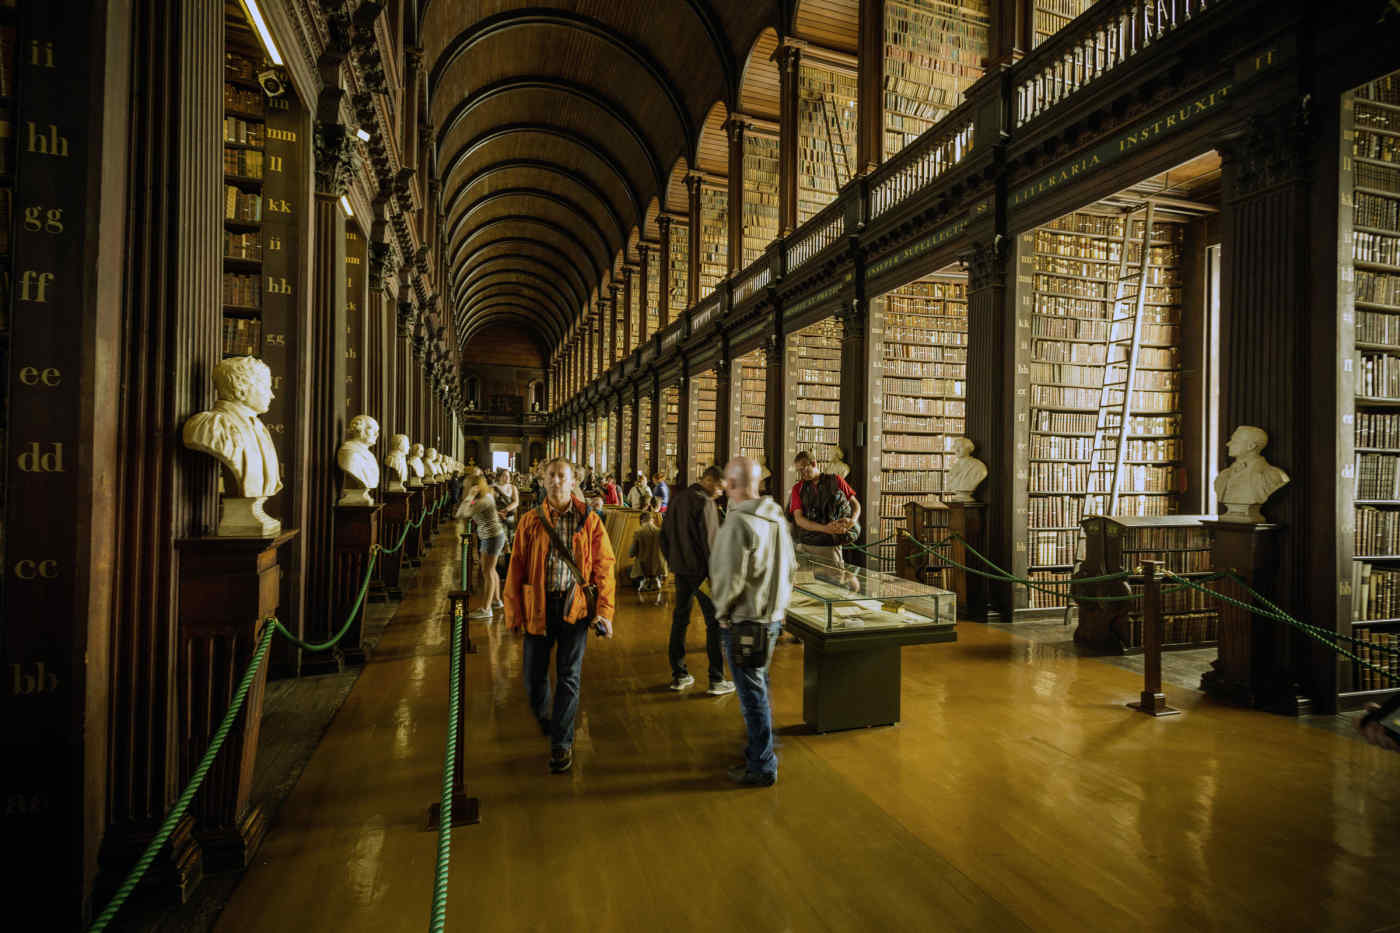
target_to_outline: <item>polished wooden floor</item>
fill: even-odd
[[[737,759],[744,732],[735,697],[705,697],[698,613],[690,641],[698,686],[680,696],[666,689],[669,607],[643,606],[628,592],[611,642],[594,639],[588,648],[574,772],[564,777],[546,773],[547,748],[524,704],[519,641],[496,624],[472,624],[481,653],[469,659],[469,788],[482,800],[483,822],[455,830],[448,929],[461,931],[1156,930],[1370,931],[1400,927],[1400,756],[1288,719],[1216,706],[1187,690],[1167,689],[1185,715],[1154,721],[1122,707],[1141,687],[1133,673],[968,622],[959,626],[959,642],[904,650],[903,722],[895,727],[818,736],[801,734],[801,645],[782,644],[773,671],[776,722],[784,731],[779,783],[772,789],[733,789],[722,774]],[[440,793],[447,671],[444,593],[455,584],[455,546],[446,534],[323,741],[219,922],[220,931],[423,931],[427,925],[437,836],[424,830],[425,807]]]

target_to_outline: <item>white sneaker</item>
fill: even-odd
[[[498,599],[492,602],[491,605],[491,610],[500,610],[504,608],[504,604],[503,601]]]
[[[726,680],[711,683],[706,694],[713,696],[722,696],[735,692],[735,686],[733,682]]]
[[[687,674],[680,677],[674,678],[669,688],[674,691],[681,691],[694,684],[694,676]]]
[[[480,608],[471,612],[468,616],[468,620],[490,620],[493,616],[492,611],[488,608]]]

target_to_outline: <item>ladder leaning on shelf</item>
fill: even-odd
[[[1103,378],[1082,515],[1114,515],[1117,509],[1125,461],[1127,432],[1131,418],[1133,387],[1139,360],[1146,291],[1145,272],[1147,268],[1153,229],[1154,203],[1150,199],[1125,214],[1118,272],[1111,317],[1104,340]],[[1135,271],[1128,259],[1128,248],[1132,238],[1133,221],[1139,214],[1144,215],[1140,251]]]
[[[822,93],[820,97],[828,146],[831,154],[833,179],[838,192],[850,179],[852,174],[847,150],[840,123],[839,105],[828,94]],[[845,181],[842,180],[837,164],[838,144],[842,164],[845,170]]]

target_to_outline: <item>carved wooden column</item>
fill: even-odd
[[[692,171],[685,178],[687,192],[688,226],[689,235],[687,239],[687,270],[686,309],[677,309],[677,318],[684,310],[694,307],[700,299],[699,295],[701,262],[701,231],[703,227],[702,179],[699,171]]]
[[[634,271],[631,266],[625,265],[623,271],[622,299],[623,303],[622,318],[623,336],[622,355],[624,359],[630,355],[634,349],[633,340],[633,287]]]
[[[345,216],[338,201],[346,192],[353,165],[354,132],[341,123],[320,121],[315,126],[315,209],[312,274],[312,317],[309,343],[310,381],[310,434],[305,473],[307,511],[303,533],[305,540],[306,607],[303,638],[316,643],[328,639],[339,625],[332,617],[334,606],[334,518],[339,485],[336,453],[345,435],[345,330],[340,323],[345,305]],[[307,653],[302,656],[302,671],[318,673],[339,669],[332,652]]]
[[[1016,480],[1017,443],[1026,444],[1027,423],[1016,423],[1014,406],[1017,365],[1016,318],[1019,309],[1011,309],[1012,300],[1034,301],[1033,293],[1014,295],[1007,292],[1005,278],[1006,250],[987,242],[978,242],[967,256],[969,321],[967,403],[967,434],[976,446],[975,454],[988,465],[988,475],[977,493],[986,504],[985,516],[986,555],[1000,567],[1013,567],[1017,487],[1025,488],[1025,480]],[[968,607],[972,618],[989,621],[1011,621],[1015,597],[1010,586],[989,581],[985,613],[977,606]]]
[[[662,467],[662,459],[661,426],[663,421],[661,392],[658,372],[653,368],[650,373],[651,393],[652,403],[651,407],[650,442],[650,457],[647,466],[647,474],[648,482]]]
[[[619,387],[614,397],[612,414],[615,421],[615,458],[611,471],[617,479],[620,488],[625,488],[624,482],[627,465],[627,460],[625,456],[626,440],[623,429],[624,420],[623,415],[625,403],[625,391]]]
[[[138,109],[122,132],[130,166],[165,196],[154,200],[143,187],[127,192],[123,288],[120,300],[121,334],[113,349],[124,389],[111,400],[116,436],[123,439],[114,466],[115,520],[107,685],[111,713],[96,730],[109,738],[104,756],[106,809],[92,901],[105,902],[143,851],[179,792],[176,673],[178,649],[174,537],[198,535],[218,524],[217,462],[182,446],[179,427],[192,413],[208,408],[215,398],[208,374],[220,358],[221,134],[224,7],[218,0],[198,0],[179,6],[156,0],[133,3],[132,15],[142,28],[123,31],[122,42],[131,44],[131,99],[168,101],[168,107]],[[39,840],[48,839],[71,863],[81,843],[55,820],[82,822],[83,808],[51,795],[52,813],[40,812],[42,836],[31,839],[27,823],[12,805],[5,838],[26,854],[13,864],[10,881],[18,886],[53,865]],[[203,857],[193,838],[193,814],[184,816],[134,896],[164,902],[185,901],[203,875]],[[49,725],[18,693],[13,699],[12,752],[5,792],[6,800],[25,799],[31,756],[19,753],[20,710],[36,728]],[[48,876],[43,886],[64,909],[52,916],[56,927],[74,924],[85,894],[73,878]],[[14,404],[35,405],[35,386],[11,395]],[[67,711],[75,683],[63,676],[64,693],[53,696]],[[76,767],[67,771],[68,786],[79,788]],[[106,645],[90,653],[88,663],[99,663]],[[59,17],[63,4],[37,5]],[[11,602],[11,619],[18,619],[22,604]]]
[[[658,256],[658,328],[663,329],[668,325],[670,318],[671,249],[671,217],[661,213],[656,219],[659,233]]]
[[[781,312],[774,311],[774,331],[765,340],[762,347],[765,363],[765,401],[764,420],[766,465],[771,473],[769,493],[786,510],[786,489],[782,488],[787,459],[797,452],[786,449],[784,428],[788,391],[785,375],[785,336],[781,329]]]
[[[780,93],[779,165],[779,217],[780,235],[786,237],[797,228],[797,203],[799,154],[798,125],[800,111],[799,78],[801,51],[797,46],[783,45],[774,53],[779,65]]]
[[[649,293],[649,286],[648,282],[649,272],[648,253],[650,249],[646,243],[639,241],[637,248],[639,257],[638,281],[637,285],[638,293],[638,347],[646,343],[648,335],[647,331],[649,318],[647,304]]]
[[[725,122],[725,126],[728,136],[727,238],[727,271],[731,276],[743,268],[743,212],[744,166],[746,134],[749,124],[740,117],[734,116]]]
[[[1291,482],[1267,500],[1268,519],[1284,527],[1277,534],[1277,573],[1272,587],[1260,588],[1269,599],[1297,616],[1331,628],[1337,615],[1337,526],[1352,516],[1339,514],[1335,504],[1339,454],[1335,422],[1338,363],[1304,362],[1320,347],[1336,345],[1337,314],[1323,307],[1314,313],[1311,277],[1334,274],[1314,254],[1311,232],[1336,214],[1336,198],[1310,212],[1308,147],[1313,141],[1312,116],[1295,102],[1268,112],[1260,101],[1241,135],[1222,147],[1224,202],[1221,257],[1222,333],[1221,451],[1237,425],[1255,425],[1269,434],[1265,457],[1291,477]],[[1335,695],[1335,661],[1296,631],[1280,624],[1256,632],[1256,662],[1262,655],[1269,669],[1261,676],[1274,684],[1270,705],[1296,713],[1309,711],[1301,693],[1313,696],[1323,713],[1331,711]]]
[[[641,428],[640,421],[640,392],[637,382],[632,382],[630,389],[630,402],[632,415],[630,435],[627,448],[628,488],[635,473],[646,469],[646,465],[641,462],[640,447]]]
[[[858,19],[858,36],[856,174],[869,174],[883,161],[884,71],[884,0],[859,0]]]
[[[606,357],[608,362],[604,370],[611,370],[620,360],[621,349],[618,342],[618,336],[619,328],[624,326],[622,319],[625,312],[619,308],[619,294],[623,292],[623,286],[615,283],[610,285],[609,315],[610,323]]]
[[[678,411],[676,437],[676,451],[675,478],[668,476],[666,482],[678,484],[682,489],[690,484],[692,475],[690,457],[691,415],[691,379],[688,360],[683,354],[680,359],[681,367],[680,381],[677,389]]]
[[[716,395],[715,424],[715,461],[722,469],[734,453],[731,445],[732,395],[732,368],[727,337],[721,337],[720,353],[715,364]]]
[[[868,534],[873,516],[878,515],[879,507],[871,481],[871,470],[868,446],[870,397],[870,342],[867,334],[870,315],[865,298],[855,298],[845,303],[836,316],[842,330],[840,408],[838,436],[850,471],[847,480],[861,505],[861,536],[857,543],[872,539]]]

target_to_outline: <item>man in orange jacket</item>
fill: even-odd
[[[504,595],[507,626],[512,632],[524,631],[524,676],[530,705],[551,746],[550,771],[564,773],[571,768],[574,725],[579,700],[582,665],[589,629],[595,626],[601,636],[611,637],[615,604],[614,553],[601,519],[573,495],[574,469],[568,460],[558,457],[543,466],[545,501],[519,518]],[[587,619],[587,599],[570,568],[552,546],[546,520],[570,544],[575,563],[586,581],[598,589],[595,618]],[[556,677],[552,706],[548,672],[550,655],[557,644]]]

